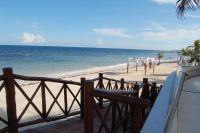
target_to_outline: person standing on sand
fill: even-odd
[[[152,66],[152,62],[150,58],[149,63],[149,70],[151,70]]]
[[[144,63],[144,68],[145,74],[146,76],[147,67],[147,63]]]
[[[145,62],[143,58],[142,60],[142,65],[143,67]]]

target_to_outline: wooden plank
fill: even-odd
[[[80,103],[81,107],[80,105],[81,114],[81,118],[85,117],[84,116],[84,88],[85,78],[83,78],[85,77],[81,78],[81,92],[80,99],[81,99]]]
[[[45,86],[45,82],[43,81],[41,81],[41,89],[42,103],[42,118],[45,119],[47,118],[46,105],[46,97]]]
[[[105,90],[96,89],[92,92],[93,96],[100,97],[104,97],[106,99],[112,100],[118,102],[120,101],[121,102],[133,105],[137,105],[141,107],[148,107],[149,105],[149,100],[135,97],[131,97],[120,95],[117,93],[117,94],[113,92]]]
[[[121,84],[120,89],[123,90],[124,88],[124,78],[121,78],[120,82]]]
[[[84,133],[92,133],[94,132],[93,121],[93,104],[94,100],[93,97],[92,92],[94,88],[94,82],[90,81],[91,80],[87,80],[85,81],[84,92],[84,103],[85,101],[84,105],[85,105],[84,111],[85,109],[84,114]]]
[[[102,89],[103,89],[103,73],[99,73],[99,88]],[[103,98],[101,97],[99,97],[99,103],[100,107],[103,107]]]
[[[14,80],[12,68],[4,68],[3,71],[3,73],[5,77],[5,85],[6,97],[7,111],[8,123],[9,131],[7,132],[12,133],[18,133],[17,117],[16,110],[16,106],[15,91]]]
[[[81,86],[81,83],[80,82],[72,81],[65,80],[52,78],[42,77],[27,76],[20,75],[14,74],[13,74],[15,79],[25,80],[30,81],[43,81],[52,82],[61,83],[72,84]]]

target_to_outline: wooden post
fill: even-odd
[[[120,84],[121,83],[120,89],[123,90],[124,88],[124,78],[121,78]]]
[[[152,83],[151,92],[151,96],[150,103],[151,101],[151,105],[152,107],[156,99],[157,95],[156,87],[156,83],[154,83],[156,82]]]
[[[45,82],[43,81],[41,81],[41,89],[42,103],[42,119],[46,119],[47,118],[46,107],[46,99],[45,86]]]
[[[99,73],[99,89],[103,89],[103,73]],[[103,98],[99,97],[99,103],[100,107],[103,107]]]
[[[3,68],[3,73],[5,77],[5,81],[4,79],[5,85],[6,98],[7,110],[8,126],[9,129],[8,130],[9,133],[18,133],[17,115],[16,112],[16,106],[15,91],[14,80],[12,68]]]
[[[84,111],[85,109],[84,114],[84,133],[92,133],[94,132],[93,121],[93,104],[94,100],[93,97],[92,92],[94,88],[94,82],[90,81],[91,80],[86,80],[84,86],[84,106],[85,104]]]
[[[84,116],[84,85],[85,79],[83,76],[81,79],[81,93],[80,98],[81,96],[80,100],[81,99],[80,103],[81,105],[80,109],[81,111],[81,118],[85,117]]]
[[[134,95],[135,97],[139,97],[139,84],[138,86],[137,81],[134,85],[133,90],[137,91],[136,92]]]
[[[127,74],[129,70],[129,63],[127,63]]]
[[[148,98],[149,88],[148,82],[148,78],[143,78],[143,84],[144,84],[141,94],[141,98]]]
[[[134,116],[134,124],[132,129],[132,133],[140,133],[141,126],[142,122],[142,108],[138,106],[134,108],[134,114],[133,112]]]
[[[116,118],[117,114],[116,116],[117,110],[117,102],[113,101],[111,101],[112,103],[112,117],[111,130],[113,132],[116,122]]]
[[[67,85],[68,84],[64,83],[64,103],[65,111],[65,115],[69,114],[68,113],[68,108],[67,95]]]
[[[143,78],[143,82],[144,84],[148,84],[148,78]]]

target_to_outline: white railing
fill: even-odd
[[[178,72],[174,71],[176,72],[172,72],[167,78],[163,85],[163,87],[159,95],[158,96],[156,101],[145,123],[141,131],[141,133],[166,133],[174,131],[177,129],[176,125],[177,124],[172,122],[176,122],[176,111],[178,102],[180,97],[180,93],[182,88],[183,82],[185,78],[185,73],[183,72]]]

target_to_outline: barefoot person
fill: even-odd
[[[149,63],[149,70],[151,70],[152,66],[152,62],[150,58]]]
[[[144,63],[144,68],[145,74],[146,76],[147,67],[147,63]]]

